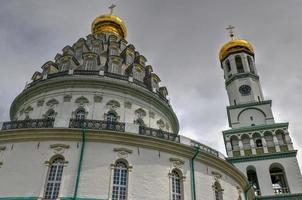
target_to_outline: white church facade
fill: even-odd
[[[160,78],[147,63],[147,59],[126,41],[127,31],[125,24],[120,18],[110,13],[96,18],[92,24],[92,33],[85,38],[81,38],[72,45],[65,46],[60,53],[55,56],[54,61],[48,61],[42,67],[42,71],[34,73],[31,80],[13,102],[10,109],[10,121],[0,123],[0,200],[190,200],[241,200],[264,199],[302,199],[302,180],[296,157],[297,152],[293,147],[288,131],[288,123],[275,123],[271,109],[271,101],[264,100],[254,61],[254,52],[251,44],[244,40],[234,39],[224,45],[220,52],[220,59],[230,103],[227,109],[231,129],[223,132],[228,158],[212,148],[179,134],[179,123],[168,99],[168,89],[160,84]]]

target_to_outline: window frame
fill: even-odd
[[[131,168],[126,160],[122,159],[120,159],[115,162],[115,163],[111,165],[111,175],[112,173],[111,182],[111,188],[110,186],[111,193],[110,191],[111,200],[126,200],[128,199],[128,195],[129,177],[129,172]],[[124,189],[124,196],[121,197],[121,189]],[[118,178],[118,183],[115,183],[117,173],[119,175]],[[124,182],[123,180],[122,182],[123,175],[125,179]],[[119,165],[120,164],[124,166],[122,167],[117,165]],[[116,194],[118,195],[116,196],[112,196]],[[117,193],[114,192],[117,190]],[[123,183],[125,184],[121,184],[121,182]]]
[[[48,166],[47,173],[45,180],[44,190],[43,195],[43,199],[48,200],[53,200],[58,198],[59,197],[61,188],[64,170],[65,164],[66,162],[64,157],[60,155],[56,155],[48,162]],[[54,172],[53,180],[49,180],[51,176],[51,174],[53,174],[52,170],[56,170]],[[50,194],[46,194],[49,192],[49,188],[51,189]],[[59,176],[59,180],[57,180],[58,178]],[[50,187],[49,185],[50,183]]]

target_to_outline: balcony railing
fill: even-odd
[[[280,188],[282,187],[278,188],[273,188],[275,194],[288,194],[289,193],[289,189],[286,187]]]
[[[201,148],[200,149],[200,150],[211,154],[216,156],[219,157],[219,152],[210,147],[205,145],[198,142],[196,142],[192,140],[191,143],[193,146]]]
[[[148,136],[155,137],[172,141],[180,143],[180,139],[178,135],[172,133],[166,132],[160,129],[154,129],[142,126],[140,126],[139,129],[139,134]]]
[[[54,119],[27,119],[29,120],[12,121],[8,122],[4,122],[1,130],[19,129],[30,128],[53,128],[54,126]]]
[[[125,123],[118,122],[114,122],[98,120],[87,120],[89,119],[82,120],[74,119],[70,119],[69,128],[83,128],[87,129],[104,130],[110,130],[114,131],[125,132]]]
[[[73,74],[76,75],[99,75],[99,71],[95,70],[74,70]]]

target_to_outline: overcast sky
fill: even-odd
[[[66,45],[71,45],[81,37],[87,36],[90,32],[90,25],[95,17],[108,12],[108,7],[113,3],[118,5],[114,13],[121,17],[125,22],[128,29],[128,42],[133,44],[139,52],[147,58],[148,62],[161,79],[163,85],[167,86],[172,105],[180,122],[180,134],[193,138],[218,150],[225,154],[223,139],[221,131],[228,129],[226,109],[228,100],[224,85],[223,72],[220,67],[218,56],[219,51],[222,45],[229,40],[225,29],[230,23],[236,27],[236,33],[239,38],[246,39],[252,43],[256,52],[256,64],[265,98],[273,100],[273,111],[276,122],[290,122],[289,130],[296,149],[300,150],[298,158],[301,166],[302,162],[302,125],[301,121],[302,105],[302,61],[301,57],[302,53],[302,0],[227,0],[116,0],[112,1],[88,0],[54,0],[50,1],[32,0],[0,0],[0,121],[9,120],[9,107],[14,97],[21,92],[25,85],[35,71],[40,71],[40,67],[48,60],[53,60],[54,56]]]

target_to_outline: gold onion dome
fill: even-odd
[[[221,49],[220,48],[219,57],[220,61],[221,61],[227,57],[230,53],[234,53],[240,51],[246,51],[251,54],[254,55],[254,50],[252,46],[248,41],[241,39],[239,39],[235,38],[234,29],[236,28],[230,24],[226,29],[229,31],[229,35],[231,39],[232,40],[228,42],[223,45]]]
[[[102,15],[96,18],[92,23],[92,34],[95,34],[101,32],[110,32],[123,38],[126,38],[127,34],[127,30],[125,25],[122,19],[114,15],[110,14],[105,14],[107,15]]]
[[[223,45],[219,53],[219,57],[220,61],[221,61],[231,53],[232,53],[244,50],[249,52],[250,53],[254,55],[254,50],[252,46],[248,41],[241,39],[234,39],[230,41]]]

